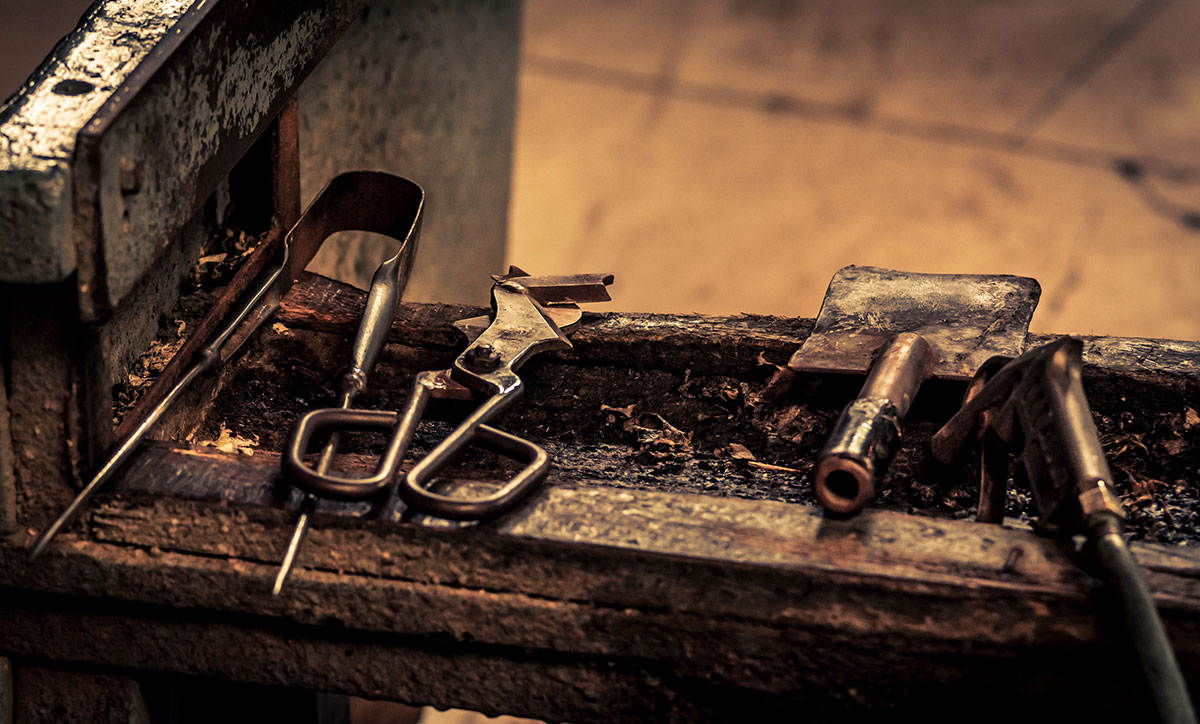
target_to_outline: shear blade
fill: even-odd
[[[582,317],[582,312],[576,305],[560,305],[556,306],[543,306],[542,310],[545,314],[564,334],[572,331],[578,324]],[[491,324],[493,320],[490,315],[482,315],[456,321],[452,325],[465,335],[469,343],[473,343]]]

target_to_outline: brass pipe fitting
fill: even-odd
[[[820,504],[828,511],[841,514],[857,513],[875,497],[878,482],[885,474],[898,446],[902,423],[920,386],[930,375],[935,359],[931,346],[919,334],[899,333],[881,349],[859,394],[841,413],[827,443],[819,455],[814,482],[814,492]]]

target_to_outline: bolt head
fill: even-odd
[[[482,344],[469,349],[464,356],[464,362],[467,368],[475,372],[487,372],[495,369],[499,366],[500,360],[500,356],[493,347],[487,344]]]

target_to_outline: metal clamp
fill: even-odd
[[[1195,724],[1196,718],[1185,683],[1150,592],[1122,534],[1124,511],[1112,488],[1112,476],[1082,384],[1083,340],[1065,337],[1012,358],[994,358],[980,368],[962,408],[930,439],[934,457],[951,464],[974,437],[982,443],[980,520],[996,523],[1002,522],[1010,453],[1019,457],[1021,471],[1030,485],[1043,532],[1087,534],[1101,575],[1107,580],[1134,649],[1160,722]]]

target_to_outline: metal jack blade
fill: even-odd
[[[812,333],[790,360],[788,367],[795,372],[869,373],[859,395],[842,411],[817,461],[813,481],[814,495],[827,511],[837,514],[855,514],[870,502],[900,443],[902,422],[922,383],[931,376],[968,381],[980,365],[996,355],[1018,355],[1024,346],[1028,325],[1041,291],[1035,279],[1002,275],[920,274],[853,265],[839,270],[830,283]]]
[[[996,355],[1017,356],[1023,351],[1029,323],[1040,297],[1041,287],[1035,279],[1008,275],[923,274],[870,267],[848,266],[838,271],[831,280],[811,335],[791,358],[788,367],[797,372],[866,373],[871,367],[875,353],[896,334],[906,332],[920,334],[935,352],[931,373],[934,377],[967,381],[986,360]]]

